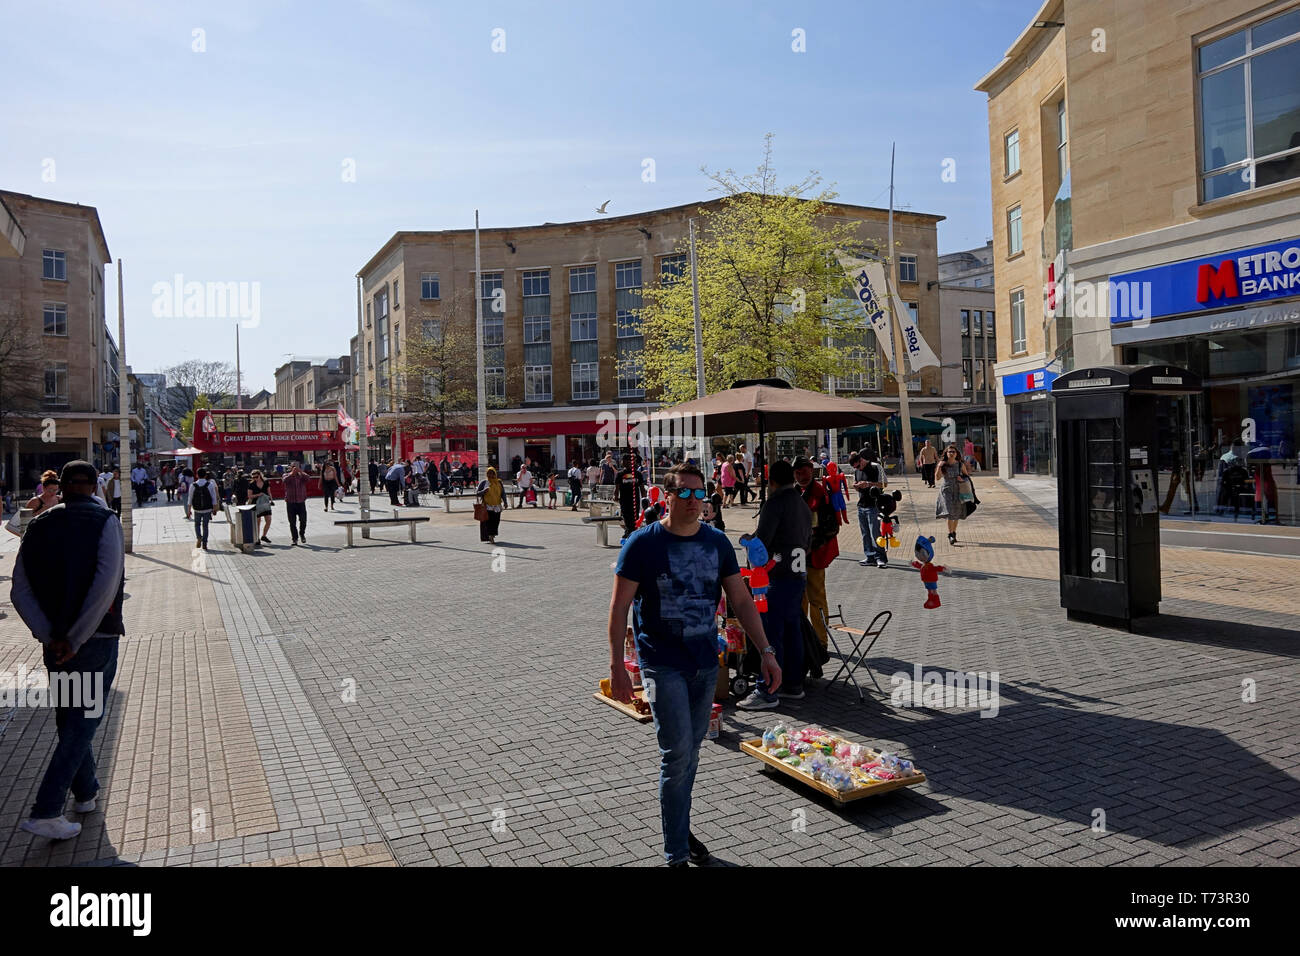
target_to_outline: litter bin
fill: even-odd
[[[248,504],[244,505],[227,506],[226,515],[230,527],[231,543],[245,553],[251,553],[257,546],[258,540],[254,513],[255,505]]]
[[[1170,366],[1110,366],[1074,370],[1057,378],[1052,385],[1056,416],[1058,460],[1058,519],[1061,603],[1069,619],[1130,629],[1134,617],[1157,614],[1161,596],[1158,494],[1159,462],[1157,401],[1163,397],[1201,392],[1201,378],[1188,370]]]

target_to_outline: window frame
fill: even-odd
[[[59,302],[43,302],[42,306],[43,312],[43,336],[68,338],[68,325],[67,304]],[[49,317],[52,311],[55,316],[55,331],[49,331]],[[58,330],[58,317],[61,313],[62,319],[62,331]]]
[[[900,254],[898,260],[898,282],[903,283],[917,284],[919,272],[919,257],[915,254]],[[910,270],[911,278],[907,278],[904,274],[904,265],[910,266]]]
[[[1027,353],[1027,330],[1025,314],[1025,291],[1022,287],[1011,291],[1009,295],[1011,321],[1012,355]],[[1020,317],[1017,320],[1017,305]]]
[[[600,362],[585,362],[583,363],[571,363],[571,400],[578,401],[599,400],[600,384]],[[585,386],[580,394],[578,388],[580,380]]]
[[[434,272],[432,273],[422,273],[420,278],[421,286],[420,297],[421,301],[433,301],[440,300],[440,273]],[[432,295],[427,294],[430,290],[430,284],[432,287]]]
[[[547,365],[527,365],[523,366],[524,376],[524,403],[530,403],[553,402],[553,378],[552,373],[553,365]],[[545,394],[529,393],[535,379],[535,377],[545,376],[548,387]]]
[[[1024,253],[1023,236],[1023,210],[1021,202],[1007,208],[1006,219],[1008,246],[1007,258],[1010,258]],[[1013,234],[1017,241],[1017,245],[1013,249],[1012,242]],[[1016,227],[1013,231],[1013,223]]]
[[[1273,10],[1238,29],[1227,31],[1196,44],[1193,50],[1193,66],[1195,96],[1198,173],[1198,195],[1202,204],[1212,202],[1275,185],[1300,181],[1300,175],[1262,186],[1258,185],[1258,168],[1261,163],[1272,163],[1282,159],[1293,158],[1300,162],[1300,147],[1291,147],[1262,156],[1256,155],[1252,65],[1256,58],[1300,42],[1300,30],[1287,34],[1258,47],[1254,46],[1254,31],[1265,24],[1296,12],[1297,7],[1281,11]],[[1240,65],[1242,69],[1245,141],[1245,158],[1210,169],[1205,168],[1207,163],[1204,121],[1204,82],[1210,77],[1233,70]],[[1244,34],[1245,48],[1243,53],[1205,70],[1200,69],[1201,50],[1239,34]],[[1210,180],[1238,171],[1245,188],[1214,198],[1207,198],[1207,185]]]
[[[68,364],[65,360],[55,362],[47,362],[44,369],[43,384],[43,405],[50,407],[65,407],[70,405],[68,389]],[[49,377],[52,372],[55,376],[55,388],[52,394],[49,389]],[[59,389],[60,374],[62,378],[62,390]]]
[[[1021,169],[1020,158],[1020,137],[1019,128],[1017,127],[1004,134],[1004,179],[1008,179],[1020,173]],[[1011,161],[1013,148],[1015,161],[1013,168]],[[1014,143],[1011,141],[1014,136]]]
[[[67,264],[66,251],[58,249],[42,249],[42,280],[47,281],[54,281],[67,282]],[[47,274],[51,265],[58,266],[53,271],[62,273],[58,275],[51,275]]]

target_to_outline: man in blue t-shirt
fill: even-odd
[[[700,745],[706,734],[717,681],[716,611],[723,590],[747,635],[760,651],[762,678],[773,691],[781,685],[781,670],[765,637],[761,619],[743,582],[733,546],[725,534],[699,521],[706,496],[703,473],[693,464],[681,464],[666,472],[663,481],[667,502],[667,516],[634,532],[624,543],[618,559],[609,620],[611,690],[614,699],[628,703],[632,698],[632,683],[622,661],[628,612],[632,609],[646,700],[651,705],[661,758],[659,792],[666,861],[671,867],[709,861],[708,850],[690,834],[690,804]]]

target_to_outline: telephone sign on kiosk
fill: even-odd
[[[1132,469],[1131,473],[1131,500],[1130,507],[1133,514],[1153,514],[1157,512],[1155,481],[1152,469]]]

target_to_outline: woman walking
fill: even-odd
[[[22,507],[31,509],[33,513],[32,517],[53,506],[60,502],[60,480],[58,474],[52,470],[47,470],[42,474],[36,495],[27,501]],[[15,512],[14,516],[6,526],[7,530],[16,535],[21,537],[19,512]]]
[[[494,543],[499,529],[502,508],[505,498],[504,486],[498,477],[497,470],[493,467],[487,467],[485,479],[480,482],[476,490],[476,496],[486,509],[484,516],[480,523],[480,541]]]
[[[721,493],[725,506],[733,506],[735,502],[736,491],[735,454],[727,456],[720,469],[721,477]]]
[[[189,468],[180,469],[177,477],[178,499],[184,504],[185,510],[185,514],[187,521],[192,518],[191,510],[188,500],[188,492],[193,480],[193,475]]]
[[[332,460],[326,462],[321,471],[322,494],[324,505],[324,510],[328,512],[335,504],[335,497],[339,482],[338,468]]]
[[[273,501],[270,494],[270,487],[261,470],[253,470],[251,477],[248,494],[249,500],[255,505],[254,512],[254,520],[262,518],[262,532],[259,539],[263,543],[270,543],[269,534],[273,510]]]
[[[948,538],[950,544],[956,544],[956,532],[958,521],[964,520],[966,514],[965,503],[962,499],[963,491],[970,493],[969,470],[967,464],[963,462],[955,445],[951,444],[945,448],[943,456],[937,467],[935,479],[942,479],[942,485],[936,503],[936,518],[947,518]]]

